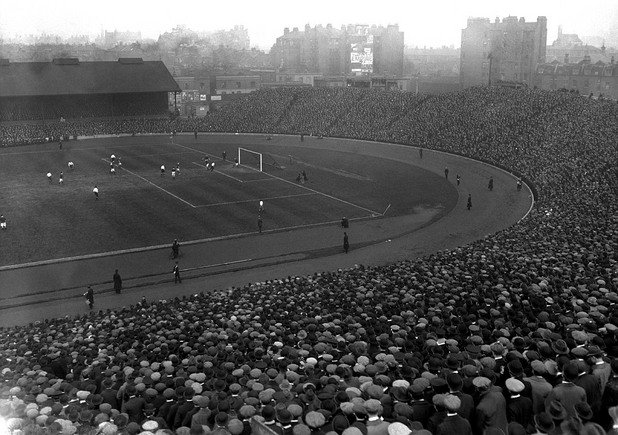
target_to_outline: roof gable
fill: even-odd
[[[128,93],[165,92],[181,91],[179,87],[165,66],[162,61],[143,61],[137,58],[128,58],[113,62],[81,62],[58,60],[51,62],[27,62],[11,63],[0,67],[0,97],[42,96],[63,95],[101,94]]]

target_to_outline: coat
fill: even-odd
[[[508,433],[508,424],[506,412],[506,401],[502,393],[502,389],[494,386],[482,394],[479,402],[475,410],[475,433],[482,434],[486,428],[493,427],[501,429],[504,433]]]
[[[439,425],[435,433],[437,435],[449,435],[453,434],[462,435],[472,435],[472,429],[469,421],[457,414],[453,416],[447,416]]]

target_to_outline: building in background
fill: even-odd
[[[381,75],[402,76],[403,72],[404,33],[400,31],[398,25],[380,26],[360,24],[352,24],[336,29],[330,23],[325,26],[319,25],[312,28],[307,24],[303,30],[285,28],[283,35],[278,38],[271,51],[273,65],[280,73],[311,73],[326,76],[357,75],[355,76],[377,74]]]
[[[542,89],[551,90],[561,90],[576,91],[583,95],[593,95],[597,97],[601,96],[609,99],[618,100],[618,66],[613,58],[607,63],[602,61],[592,62],[589,56],[577,63],[562,63],[555,60],[550,63],[545,63],[538,66],[537,71],[537,86]]]
[[[460,79],[462,88],[479,85],[491,85],[501,81],[532,85],[535,81],[537,66],[545,61],[546,57],[547,31],[547,17],[539,16],[536,22],[525,22],[524,18],[510,16],[501,21],[497,18],[492,24],[488,18],[469,18],[466,29],[462,29]]]

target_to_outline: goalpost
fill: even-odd
[[[261,153],[239,147],[238,150],[238,161],[239,165],[246,166],[257,170],[261,172],[263,171],[263,156]]]

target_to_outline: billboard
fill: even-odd
[[[359,35],[352,39],[355,41],[351,43],[350,61],[351,63],[351,73],[358,75],[373,74],[373,35]]]

